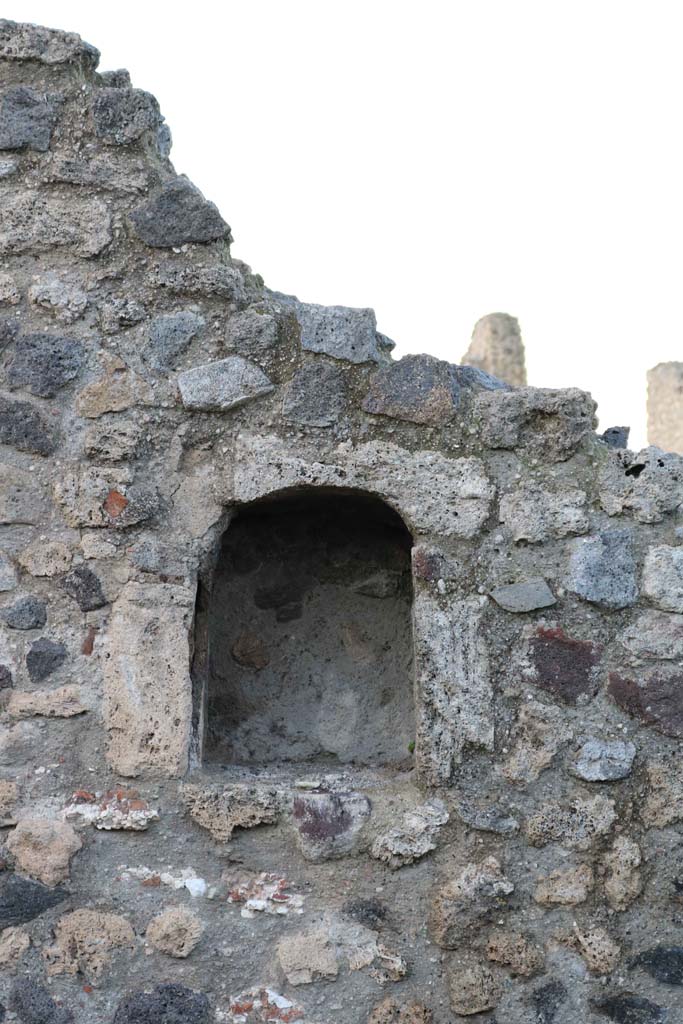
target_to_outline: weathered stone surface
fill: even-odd
[[[309,861],[318,862],[343,857],[356,852],[363,838],[363,831],[369,820],[371,808],[369,799],[362,794],[350,792],[346,793],[305,793],[295,796],[292,807],[292,815],[297,843],[304,857]]]
[[[372,309],[358,309],[340,306],[325,306],[300,302],[292,297],[276,293],[276,299],[289,309],[293,309],[301,328],[301,346],[303,350],[319,353],[352,363],[377,362],[384,358],[378,339],[375,315]]]
[[[94,68],[97,64],[99,53],[94,47],[86,43],[75,33],[61,31],[32,24],[22,23],[0,19],[0,57],[12,61],[36,61],[48,66],[84,61]]]
[[[656,980],[665,984],[678,986],[683,985],[683,946],[670,946],[660,945],[642,952],[634,959],[634,965],[641,967]]]
[[[37,716],[52,718],[68,718],[82,714],[88,710],[81,701],[80,686],[69,684],[54,690],[37,690],[25,692],[14,690],[10,697],[8,705],[8,711],[10,715],[18,718]]]
[[[168,909],[151,920],[147,927],[146,938],[150,945],[159,951],[176,958],[187,958],[197,945],[203,932],[203,927],[198,917],[190,911],[183,907],[174,907]]]
[[[14,561],[4,552],[0,550],[0,592],[9,592],[16,588],[18,581],[18,573]]]
[[[402,1005],[389,996],[376,1005],[371,1012],[367,1024],[431,1024],[433,1018],[431,1010],[420,1002],[410,1002]]]
[[[138,991],[126,997],[117,1009],[112,1024],[212,1024],[212,1015],[209,1002],[205,995],[179,984],[164,984],[158,986],[150,992]]]
[[[103,360],[105,372],[103,376],[93,381],[80,391],[76,400],[76,409],[79,415],[92,419],[98,418],[107,413],[121,412],[135,406],[149,404],[153,401],[153,391],[141,376],[130,369],[123,360],[116,357],[107,356]]]
[[[88,297],[86,291],[74,280],[61,278],[51,272],[38,278],[29,288],[28,297],[33,304],[49,312],[60,322],[70,324],[79,319],[84,313],[88,303]]]
[[[47,620],[47,612],[45,602],[31,595],[18,598],[12,605],[3,609],[1,616],[3,620],[10,628],[20,630],[27,630],[44,627]]]
[[[72,1024],[74,1019],[71,1010],[58,1004],[52,997],[48,990],[31,977],[22,977],[15,981],[10,991],[9,1006],[23,1024]]]
[[[551,538],[558,538],[586,533],[590,527],[587,512],[587,496],[583,490],[574,489],[551,491],[535,483],[523,483],[514,491],[501,496],[499,521],[508,528],[514,541],[541,542]]]
[[[131,212],[130,219],[135,233],[148,246],[161,248],[182,246],[187,243],[202,243],[218,239],[230,239],[230,229],[221,216],[215,205],[205,199],[199,190],[184,177],[179,177],[164,184],[158,193]]]
[[[43,950],[49,974],[80,974],[91,980],[97,980],[109,965],[113,952],[122,948],[132,949],[135,939],[134,931],[126,918],[120,915],[82,908],[63,915],[54,927],[54,943]]]
[[[556,604],[556,600],[546,581],[540,577],[523,582],[520,582],[499,587],[491,591],[490,595],[496,603],[506,611],[517,613],[524,613]]]
[[[257,671],[264,669],[270,662],[270,656],[259,635],[244,632],[238,637],[231,648],[231,654],[235,661],[242,666],[251,668]]]
[[[631,531],[620,529],[602,531],[596,535],[573,542],[566,585],[570,590],[586,600],[604,607],[617,609],[626,607],[637,601],[638,589]]]
[[[338,976],[337,957],[329,939],[329,933],[323,928],[309,932],[287,937],[277,945],[277,954],[280,966],[288,983],[295,986],[323,980],[332,981]]]
[[[671,763],[661,759],[655,759],[647,763],[646,769],[648,784],[647,796],[641,810],[641,817],[647,827],[663,828],[683,820],[683,772],[678,763]]]
[[[82,612],[92,611],[104,606],[107,601],[102,589],[101,581],[95,573],[86,566],[80,564],[64,577],[60,584],[62,588],[78,605]]]
[[[650,548],[646,555],[643,572],[643,594],[659,609],[672,612],[683,612],[683,548],[661,545]]]
[[[40,577],[53,577],[69,569],[72,559],[72,552],[68,545],[59,541],[48,541],[41,537],[32,543],[20,553],[18,560],[20,565],[33,576]]]
[[[638,453],[627,451],[610,451],[598,477],[601,506],[610,515],[631,514],[636,521],[643,523],[656,523],[679,507],[683,499],[683,460],[681,456],[650,447]]]
[[[466,938],[486,923],[492,922],[505,906],[507,898],[514,890],[514,885],[504,875],[499,862],[493,857],[488,857],[479,864],[468,863],[458,875],[438,888],[434,894],[430,915],[430,930],[435,943],[444,948],[455,948]]]
[[[68,337],[43,333],[21,334],[15,345],[15,349],[7,370],[7,379],[10,387],[26,389],[34,395],[44,398],[54,397],[58,391],[79,376],[83,366],[84,354],[81,343]]]
[[[504,808],[497,806],[478,806],[462,799],[457,806],[457,813],[464,823],[471,828],[504,836],[510,836],[519,831],[519,823],[515,818],[508,814]]]
[[[538,903],[545,906],[560,905],[574,905],[585,902],[593,886],[594,880],[593,872],[589,864],[582,864],[574,868],[555,871],[538,881],[534,893],[534,900]]]
[[[677,737],[683,736],[683,702],[680,697],[683,692],[683,670],[673,665],[663,665],[660,669],[633,679],[612,671],[609,676],[608,692],[618,706],[629,715],[636,717],[665,735]]]
[[[96,134],[104,143],[112,145],[126,145],[136,141],[147,131],[155,131],[162,122],[158,104],[155,98],[148,93],[138,89],[106,87],[99,90],[95,95],[92,106],[93,119]]]
[[[460,390],[454,366],[428,355],[404,356],[400,361],[379,370],[373,379],[362,406],[366,412],[406,421],[437,426],[444,425],[452,419],[458,407]]]
[[[484,443],[494,449],[526,448],[529,452],[554,461],[562,461],[570,457],[595,425],[595,404],[590,395],[577,389],[557,391],[549,389],[521,388],[513,391],[501,390],[479,392],[475,400],[475,413],[481,424],[481,436]]]
[[[631,772],[636,753],[636,747],[632,742],[619,740],[609,741],[592,738],[585,742],[579,751],[576,759],[570,768],[571,773],[577,777],[589,782],[598,782],[613,781],[626,778]]]
[[[543,969],[545,960],[543,951],[526,937],[518,932],[497,929],[490,933],[487,942],[487,955],[489,960],[501,964],[509,969],[513,975],[524,977],[530,977]]]
[[[8,254],[32,252],[38,253],[65,248],[84,258],[96,256],[108,246],[112,239],[111,215],[105,204],[97,198],[65,197],[29,191],[18,193],[7,193],[3,198],[3,218],[0,224],[0,254]]]
[[[226,342],[240,354],[249,357],[259,356],[271,350],[277,345],[279,336],[279,327],[277,318],[267,313],[256,310],[247,311],[233,315],[228,322],[226,337]]]
[[[415,672],[422,696],[417,719],[416,762],[424,776],[434,785],[448,783],[468,744],[487,750],[493,750],[494,724],[492,713],[492,686],[484,623],[485,609],[477,598],[452,602],[447,612],[429,595],[417,594],[413,606],[415,630]]]
[[[585,931],[575,928],[575,943],[588,969],[592,972],[605,975],[613,971],[618,965],[622,951],[619,946],[604,929],[598,927]]]
[[[9,274],[4,272],[0,272],[0,304],[17,305],[20,301],[21,297],[21,293],[14,278]]]
[[[642,862],[641,850],[637,843],[628,837],[623,835],[616,837],[611,849],[604,857],[604,862],[607,869],[607,877],[604,883],[604,887],[610,907],[615,910],[622,911],[628,908],[641,893],[643,886],[642,876],[639,869]]]
[[[238,305],[243,305],[246,300],[243,276],[236,266],[222,263],[209,265],[188,264],[185,260],[177,263],[170,261],[158,265],[154,271],[154,279],[157,284],[175,294],[207,296],[216,296]]]
[[[617,1024],[665,1024],[665,1010],[647,998],[630,993],[620,993],[596,1001],[593,1005],[597,1012],[607,1017]]]
[[[38,818],[22,818],[8,838],[6,844],[20,871],[39,881],[52,886],[69,879],[70,860],[82,847],[81,841],[70,825],[57,821]]]
[[[50,145],[52,131],[56,120],[58,107],[58,97],[39,92],[29,87],[19,85],[8,88],[0,96],[0,150],[21,150],[26,149],[42,152],[47,151]]]
[[[608,833],[617,817],[613,800],[601,795],[585,798],[578,797],[567,805],[554,801],[545,802],[538,811],[527,819],[524,825],[524,830],[529,842],[535,846],[543,846],[553,842],[561,842],[566,845],[581,850],[590,849],[595,839]]]
[[[178,383],[184,408],[200,411],[226,411],[241,405],[273,390],[273,385],[261,369],[240,356],[231,356],[225,359],[197,367],[179,374]]]
[[[0,931],[0,966],[15,966],[23,957],[30,947],[30,937],[25,929],[17,927],[10,927]]]
[[[85,453],[94,460],[100,463],[114,463],[127,460],[135,456],[141,441],[142,432],[140,423],[127,421],[117,423],[116,418],[109,418],[101,423],[97,423],[91,426],[86,435],[85,442]]]
[[[57,445],[56,432],[37,408],[27,402],[4,399],[0,411],[0,443],[13,447],[20,451],[46,456],[53,453]]]
[[[593,696],[597,689],[596,669],[601,658],[601,650],[595,644],[567,636],[560,627],[539,627],[529,642],[529,653],[533,674],[532,679],[535,685],[568,704],[575,704],[580,698]]]
[[[11,670],[9,666],[0,663],[0,690],[12,688],[13,683],[13,679]]]
[[[167,584],[141,584],[131,581],[123,589],[113,607],[109,630],[105,643],[108,656],[104,666],[105,685],[103,715],[109,738],[107,758],[110,764],[123,775],[134,776],[145,770],[165,776],[180,775],[186,770],[189,746],[191,709],[191,682],[189,674],[189,629],[194,607],[194,592],[188,588]]]
[[[67,891],[59,887],[53,888],[9,872],[1,872],[0,877],[0,929],[21,925],[27,923],[58,904],[67,898]]]
[[[414,862],[436,848],[436,837],[440,828],[448,821],[449,816],[444,803],[440,800],[436,799],[417,807],[404,815],[401,824],[378,836],[372,846],[371,854],[374,858],[382,861],[395,870],[403,866]]]
[[[481,1013],[496,1006],[500,998],[501,989],[493,973],[485,966],[474,962],[464,964],[457,960],[448,970],[447,977],[451,1008],[456,1014],[466,1016]]]
[[[336,423],[344,413],[347,405],[346,378],[344,372],[338,365],[319,359],[305,364],[296,373],[284,391],[282,411],[284,418],[290,422],[306,426],[319,427],[328,427]]]
[[[503,775],[514,783],[529,783],[535,781],[545,769],[551,765],[556,755],[571,738],[572,732],[570,725],[565,720],[562,711],[556,707],[542,704],[531,699],[521,706],[512,732],[514,746],[502,769]]]
[[[194,338],[204,328],[206,321],[202,316],[191,310],[181,310],[175,313],[158,316],[152,320],[147,331],[147,345],[143,351],[143,356],[148,365],[159,371],[174,369]]]
[[[211,834],[218,842],[229,843],[235,828],[249,829],[262,824],[274,824],[280,816],[280,803],[275,791],[267,787],[235,784],[215,789],[186,783],[182,790],[181,797],[192,819]]]
[[[516,318],[504,313],[492,313],[483,317],[475,323],[469,348],[462,358],[463,363],[476,367],[516,387],[526,386],[525,354],[519,324]]]
[[[618,636],[619,642],[633,655],[639,658],[666,660],[683,660],[683,615],[670,614],[650,609],[642,612],[636,620],[626,626]]]

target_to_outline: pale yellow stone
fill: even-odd
[[[146,937],[149,943],[156,949],[171,956],[178,958],[187,958],[199,942],[203,929],[202,924],[195,914],[183,907],[174,907],[162,913],[150,921],[146,931]]]
[[[47,541],[39,539],[34,542],[19,555],[18,560],[24,569],[34,576],[41,577],[53,577],[68,570],[72,561],[72,552],[66,544],[58,541]]]
[[[0,932],[0,966],[12,966],[17,964],[28,950],[30,946],[30,937],[24,928],[18,927],[9,927]]]
[[[43,951],[49,974],[81,974],[90,980],[97,979],[109,964],[112,952],[118,948],[132,947],[136,936],[129,922],[122,916],[84,908],[65,915],[59,919],[54,929],[55,943]]]
[[[81,692],[79,686],[68,684],[53,690],[44,689],[26,692],[20,691],[13,691],[10,697],[7,710],[11,716],[18,718],[37,716],[52,718],[67,718],[85,713],[88,709],[81,701]]]
[[[62,822],[40,818],[23,818],[17,825],[6,841],[7,848],[15,860],[18,870],[48,885],[53,886],[69,878],[70,859],[82,848],[82,842],[72,827]]]

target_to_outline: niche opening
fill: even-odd
[[[250,765],[295,762],[407,767],[412,761],[414,718],[412,631],[411,536],[399,516],[381,501],[361,492],[299,492],[242,508],[223,535],[210,594],[207,623],[208,673],[204,760],[213,763]]]

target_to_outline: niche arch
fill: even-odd
[[[416,726],[412,613],[411,533],[397,512],[375,494],[353,489],[307,487],[282,491],[232,509],[215,549],[211,569],[203,575],[195,624],[194,686],[199,760],[206,765],[266,765],[309,764],[407,768],[412,765]]]

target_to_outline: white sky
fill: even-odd
[[[412,0],[196,0],[192,3],[73,0],[7,0],[3,16],[76,31],[102,51],[101,70],[127,66],[135,85],[155,93],[174,135],[173,160],[217,205],[234,230],[234,253],[262,273],[270,286],[310,301],[375,307],[379,328],[398,343],[397,354],[425,351],[457,363],[467,346],[473,323],[483,314],[501,309],[520,318],[531,385],[556,387],[575,385],[591,391],[598,402],[602,426],[630,423],[632,447],[645,443],[645,369],[663,360],[683,359],[680,305],[683,173],[681,138],[683,5],[665,0]]]

